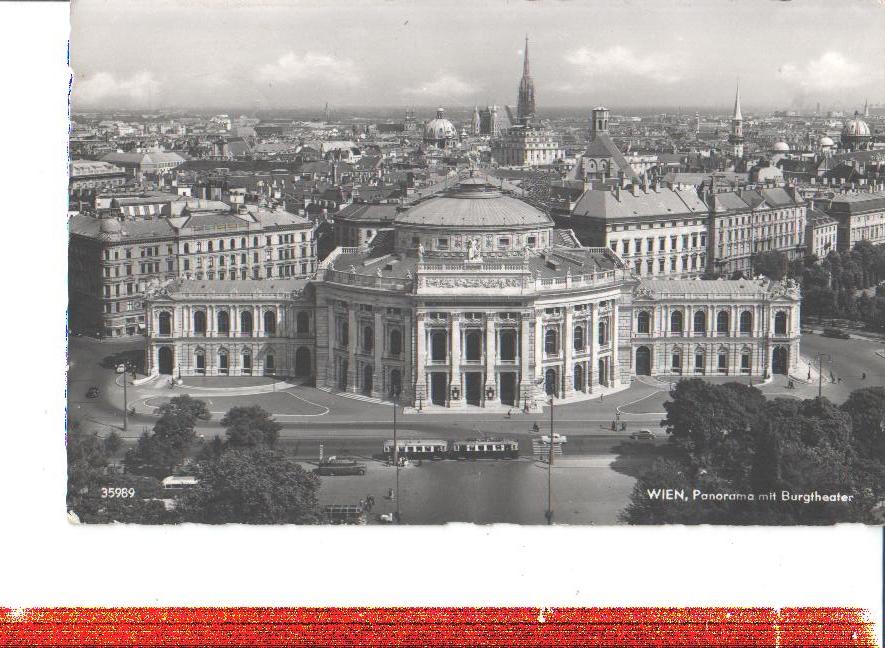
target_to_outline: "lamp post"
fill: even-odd
[[[116,366],[116,373],[122,376],[123,384],[123,395],[124,399],[123,418],[123,430],[126,431],[128,427],[128,407],[127,390],[126,367],[124,363],[122,363]]]
[[[819,365],[818,396],[819,399],[822,398],[822,363],[825,356],[828,360],[828,361],[832,362],[832,358],[830,354],[822,353],[818,353],[817,356]]]
[[[553,517],[552,498],[552,468],[554,457],[554,400],[551,395],[549,402],[550,408],[550,437],[548,461],[548,504],[546,514],[548,525],[552,524]]]
[[[395,468],[395,512],[394,516],[396,525],[400,523],[400,504],[399,481],[399,462],[397,436],[397,413],[400,388],[395,386],[393,392],[393,457]]]

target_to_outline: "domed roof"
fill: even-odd
[[[454,233],[466,229],[480,229],[499,230],[509,228],[551,228],[554,224],[545,213],[523,201],[506,195],[484,182],[479,183],[475,177],[461,182],[455,189],[417,204],[399,215],[396,220],[396,225],[413,226],[424,226],[451,229]]]
[[[436,118],[427,122],[424,128],[424,140],[439,140],[454,139],[458,136],[453,123],[444,117],[444,109],[439,107]]]
[[[835,144],[834,140],[831,138],[827,136],[823,136],[820,140],[819,142],[821,146],[834,146]]]
[[[842,136],[857,137],[867,137],[871,136],[871,131],[869,125],[864,120],[860,119],[856,112],[854,119],[848,121],[842,131]]]
[[[790,151],[790,146],[785,142],[781,141],[774,144],[773,149],[775,151],[782,152],[786,152]]]
[[[117,220],[113,218],[106,218],[101,220],[99,228],[101,233],[106,234],[116,234],[122,232],[122,227],[121,223]]]

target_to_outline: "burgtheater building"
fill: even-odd
[[[537,408],[546,398],[581,399],[628,384],[636,376],[758,376],[795,370],[799,353],[799,293],[794,285],[763,280],[671,280],[638,278],[613,249],[581,247],[571,230],[557,229],[545,213],[471,174],[449,189],[399,210],[390,228],[382,229],[366,246],[338,248],[324,260],[314,278],[253,281],[179,280],[155,291],[147,300],[147,360],[152,373],[179,375],[281,375],[315,382],[320,388],[386,399],[399,392],[401,403],[423,408]]]

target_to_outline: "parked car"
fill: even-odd
[[[850,335],[842,329],[834,328],[825,328],[821,334],[825,337],[840,339],[850,339]]]
[[[655,438],[655,434],[647,429],[641,429],[641,430],[634,432],[630,434],[630,439],[635,440],[652,440]]]
[[[98,387],[94,386],[93,386],[88,389],[88,390],[86,394],[87,397],[91,399],[98,398],[100,392],[99,391]]]
[[[366,475],[366,464],[354,461],[355,460],[344,458],[340,458],[332,456],[326,460],[321,462],[314,472],[319,475],[324,476],[353,475]]]

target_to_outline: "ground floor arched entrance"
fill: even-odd
[[[173,373],[174,363],[174,352],[172,348],[167,346],[163,346],[158,349],[158,373],[170,375]]]
[[[373,387],[373,373],[374,371],[372,365],[366,365],[363,370],[362,392],[366,395],[371,396]]]
[[[435,405],[445,406],[446,402],[447,380],[446,374],[441,372],[430,373],[430,381],[431,403]]]
[[[389,395],[394,398],[398,396],[401,392],[402,379],[401,378],[401,373],[399,369],[393,369],[390,373],[390,384]]]
[[[502,404],[510,406],[517,406],[517,374],[514,372],[502,372],[499,377],[500,385],[500,397]]]
[[[778,346],[774,348],[772,356],[772,372],[775,374],[788,374],[789,360],[789,352],[788,348],[782,346]]]
[[[650,376],[652,367],[651,350],[646,346],[639,346],[636,351],[636,374]]]
[[[295,377],[306,377],[311,375],[312,368],[311,351],[306,347],[301,347],[296,351],[295,358]]]
[[[464,382],[465,400],[468,405],[480,406],[482,402],[482,397],[483,375],[481,372],[466,372],[464,375]]]
[[[558,392],[557,387],[557,373],[555,368],[549,368],[545,371],[544,378],[544,383],[545,393],[549,396],[556,396]]]

